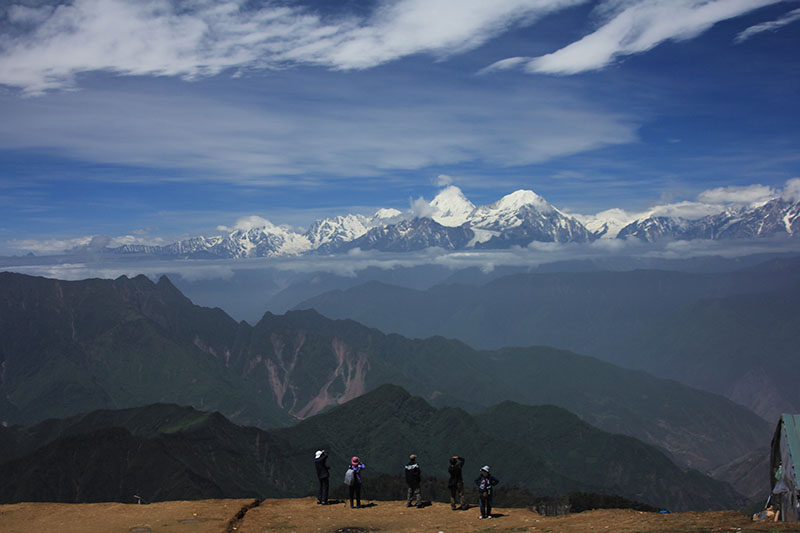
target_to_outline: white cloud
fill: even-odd
[[[454,270],[475,267],[483,269],[502,266],[519,266],[529,268],[556,261],[585,260],[626,257],[645,261],[640,265],[647,265],[647,259],[678,259],[707,256],[734,257],[762,253],[799,252],[800,243],[795,240],[772,241],[768,239],[721,241],[696,240],[651,244],[635,240],[610,239],[586,243],[545,243],[532,247],[518,247],[502,250],[478,250],[447,252],[440,249],[430,249],[416,253],[391,253],[355,250],[343,255],[288,258],[256,258],[241,260],[148,261],[139,259],[132,261],[120,256],[106,257],[100,262],[61,263],[59,258],[48,264],[43,264],[44,258],[37,258],[35,262],[2,266],[5,270],[60,279],[115,278],[121,275],[133,276],[143,274],[155,280],[164,273],[179,275],[187,280],[230,278],[234,271],[255,269],[261,271],[269,269],[286,273],[281,278],[284,282],[299,273],[328,272],[340,275],[352,275],[367,268],[389,269],[434,264],[443,266]]]
[[[721,187],[701,192],[696,199],[702,202],[721,204],[750,204],[768,201],[776,196],[776,191],[771,187],[758,184],[747,186],[737,186]]]
[[[62,252],[66,250],[88,245],[92,239],[92,235],[65,239],[12,239],[7,243],[8,248],[25,252],[29,252],[49,254]]]
[[[717,204],[710,204],[702,202],[690,201],[679,202],[652,207],[646,214],[647,217],[678,217],[692,220],[701,218],[705,216],[717,214],[724,210],[724,206]]]
[[[800,178],[792,178],[787,181],[781,195],[783,199],[794,202],[800,202]]]
[[[13,239],[5,243],[9,249],[24,252],[32,252],[40,254],[56,254],[71,250],[92,251],[97,251],[107,247],[112,248],[128,245],[138,244],[151,245],[165,245],[164,239],[141,234],[137,235],[124,235],[113,237],[105,235],[92,235],[58,239],[54,238],[42,239]]]
[[[427,201],[424,198],[420,197],[410,202],[410,213],[412,217],[419,218],[423,217],[432,218],[437,214],[437,210]]]
[[[275,226],[268,220],[262,217],[256,215],[252,215],[239,218],[234,225],[234,230],[250,231],[248,230],[259,228],[275,228]]]
[[[77,73],[102,70],[124,75],[180,76],[187,79],[218,74],[226,69],[279,68],[294,64],[314,64],[336,69],[365,69],[412,54],[423,53],[445,56],[475,48],[515,24],[527,24],[552,11],[582,3],[587,0],[459,0],[402,0],[381,3],[366,19],[355,15],[325,20],[316,12],[295,3],[282,5],[270,2],[257,9],[250,8],[244,0],[181,2],[165,0],[76,0],[69,4],[33,9],[12,4],[6,11],[7,18],[17,31],[0,39],[0,84],[23,88],[27,94],[36,94],[73,85]]]
[[[453,184],[453,178],[450,176],[445,174],[441,174],[434,180],[434,184],[438,187],[445,187],[449,186]]]
[[[800,8],[798,8],[786,13],[781,17],[775,20],[762,23],[749,27],[737,35],[735,40],[738,44],[757,34],[767,31],[775,31],[787,25],[800,19]]]
[[[745,186],[736,186],[720,187],[703,191],[698,194],[695,199],[658,205],[652,207],[642,213],[631,215],[635,219],[660,216],[669,217],[678,217],[693,220],[701,218],[705,216],[718,214],[732,206],[755,206],[780,197],[793,201],[800,201],[800,178],[794,178],[787,181],[782,191],[766,185],[756,184]],[[600,220],[602,213],[594,216]],[[583,217],[589,219],[594,217]]]
[[[518,67],[530,62],[532,58],[528,57],[513,57],[500,60],[479,71],[479,74],[487,74],[498,71],[510,70]]]
[[[666,41],[680,41],[695,38],[718,22],[739,16],[764,6],[780,2],[781,0],[604,0],[594,11],[602,22],[597,30],[555,52],[534,58],[515,57],[498,61],[483,71],[501,70],[523,65],[528,72],[566,75],[604,68],[620,57],[647,51]]]
[[[565,91],[542,90],[523,92],[494,87],[453,88],[444,81],[423,86],[376,80],[367,85],[347,78],[322,88],[315,84],[299,85],[290,81],[277,83],[268,105],[232,88],[224,94],[200,93],[205,87],[189,85],[175,89],[180,82],[169,79],[134,91],[88,89],[74,92],[61,92],[34,99],[18,99],[0,94],[0,145],[7,149],[38,150],[79,160],[146,167],[189,169],[193,179],[302,186],[297,176],[308,174],[309,185],[329,176],[374,176],[384,171],[481,161],[500,166],[525,165],[606,146],[636,141],[638,124],[626,115],[607,112]],[[329,90],[336,93],[334,106]]]

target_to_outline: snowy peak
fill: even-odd
[[[458,227],[468,221],[470,216],[475,209],[475,205],[467,199],[459,188],[451,185],[442,190],[429,204],[435,209],[437,213],[432,217],[435,221],[444,226],[453,227]]]
[[[535,242],[586,243],[601,238],[639,239],[646,242],[701,239],[711,240],[797,237],[800,233],[800,203],[794,198],[781,197],[747,206],[733,206],[723,211],[696,218],[682,218],[655,211],[638,217],[619,209],[611,209],[593,216],[568,216],[531,190],[518,190],[489,205],[475,207],[457,186],[447,186],[421,210],[433,215],[413,217],[396,209],[380,209],[372,216],[350,214],[317,220],[302,234],[287,226],[278,226],[259,216],[243,217],[228,234],[211,237],[195,237],[164,246],[129,245],[105,250],[111,253],[154,255],[175,258],[235,258],[288,256],[309,253],[339,253],[354,249],[399,252],[415,251],[433,247],[449,250],[526,247]]]
[[[548,215],[559,212],[539,195],[529,190],[519,190],[503,197],[498,201],[489,205],[476,208],[470,217],[471,224],[476,228],[494,230],[506,227],[515,227],[523,224],[524,220],[543,215]]]
[[[546,201],[543,197],[530,190],[518,190],[503,197],[497,202],[489,206],[492,210],[504,212],[514,212],[518,211],[524,207],[529,206],[541,212],[549,212],[553,210],[553,206]]]
[[[308,238],[289,229],[276,226],[265,220],[263,226],[246,229],[237,229],[222,239],[220,243],[212,247],[210,251],[216,255],[239,258],[244,257],[263,257],[285,255],[297,255],[309,250],[311,246]]]
[[[626,226],[632,222],[633,217],[620,208],[614,208],[592,215],[574,215],[587,229],[597,237],[605,239],[611,239],[616,238],[620,231]]]
[[[365,234],[371,226],[370,221],[367,217],[360,215],[351,215],[339,216],[318,220],[314,222],[305,234],[310,243],[312,248],[319,248],[326,245],[335,245],[344,242],[351,241]]]
[[[381,221],[394,220],[401,216],[403,213],[397,209],[389,208],[382,208],[377,211],[373,216],[371,220],[371,224],[380,223]]]

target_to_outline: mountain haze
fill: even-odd
[[[796,305],[800,283],[800,259],[783,257],[738,271],[709,274],[665,271],[519,273],[499,278],[479,286],[460,284],[441,284],[422,291],[373,282],[343,290],[331,291],[300,303],[296,308],[313,308],[332,318],[351,318],[380,329],[414,337],[443,336],[457,338],[479,348],[544,344],[587,354],[630,368],[638,368],[725,395],[751,408],[771,421],[778,413],[800,409],[800,397],[790,378],[800,371],[792,354],[800,339],[800,315]],[[767,368],[784,369],[772,373]]]
[[[165,401],[220,411],[235,422],[264,427],[283,426],[359,396],[386,383],[396,384],[439,405],[460,406],[474,411],[507,400],[528,404],[554,404],[568,409],[603,430],[634,436],[663,449],[681,464],[705,469],[729,462],[761,445],[770,426],[752,413],[723,398],[637,371],[626,370],[595,359],[545,347],[477,351],[462,343],[440,337],[413,339],[385,334],[350,320],[330,320],[313,311],[293,312],[278,316],[268,313],[254,326],[235,322],[220,311],[194,306],[164,277],[156,285],[144,277],[66,282],[13,274],[1,274],[3,302],[0,318],[11,326],[0,331],[3,372],[0,388],[0,419],[12,423],[29,423],[101,408],[124,408]]]

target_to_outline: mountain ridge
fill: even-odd
[[[502,249],[539,242],[566,243],[590,243],[598,239],[631,239],[647,243],[680,240],[721,240],[791,238],[800,233],[800,201],[779,197],[754,205],[729,207],[718,213],[690,219],[653,213],[635,219],[618,209],[607,210],[594,216],[572,215],[564,213],[532,190],[517,190],[490,204],[478,206],[469,201],[457,187],[451,185],[444,189],[421,209],[415,208],[406,213],[395,210],[380,209],[372,215],[348,214],[315,220],[307,230],[296,230],[288,226],[277,226],[260,217],[246,217],[238,227],[223,235],[194,237],[163,246],[132,244],[98,250],[110,254],[157,256],[163,258],[215,258],[282,257],[310,254],[340,254],[355,249],[391,252],[410,252],[436,247],[446,250]]]
[[[308,417],[388,383],[395,383],[435,403],[477,410],[503,400],[560,405],[605,430],[629,434],[661,447],[682,464],[708,469],[751,451],[770,430],[756,415],[722,398],[639,372],[622,369],[596,359],[542,346],[481,352],[447,338],[409,339],[370,328],[350,320],[331,320],[312,310],[278,315],[267,314],[254,326],[233,321],[221,311],[194,306],[166,278],[156,285],[144,277],[66,282],[6,273],[0,277],[0,319],[11,326],[0,331],[1,360],[5,369],[0,387],[0,420],[22,424],[99,408],[119,408],[164,401],[221,411],[236,422],[265,427],[283,426],[295,419]]]

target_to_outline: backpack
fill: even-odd
[[[352,485],[354,481],[354,471],[352,468],[348,468],[345,475],[344,479],[344,483],[347,485]]]

